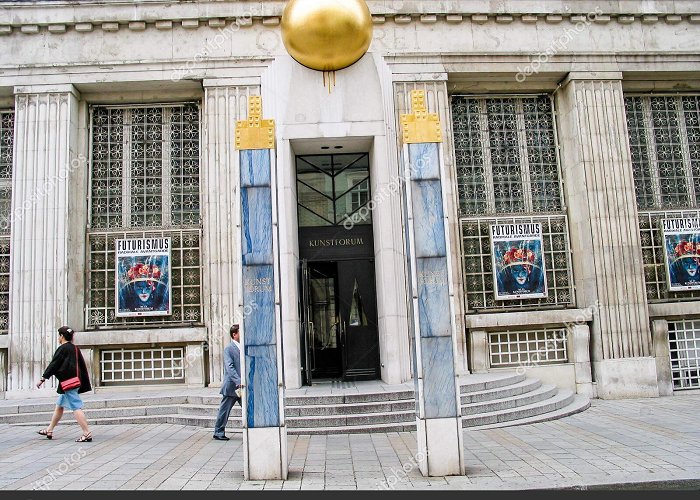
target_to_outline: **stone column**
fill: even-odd
[[[0,349],[0,393],[4,393],[6,389],[7,373],[7,349]]]
[[[571,326],[569,330],[570,337],[569,342],[570,349],[569,356],[570,361],[574,363],[576,391],[577,394],[582,394],[590,398],[595,397],[592,384],[592,375],[589,350],[590,335],[589,326],[586,324],[577,324]]]
[[[488,332],[481,330],[471,330],[469,336],[469,350],[468,354],[471,362],[471,369],[472,373],[487,373],[490,366],[490,359],[488,337]]]
[[[243,397],[244,478],[252,480],[286,479],[288,471],[286,428],[284,424],[284,383],[279,285],[279,255],[277,197],[276,185],[277,177],[274,158],[274,121],[261,119],[262,105],[260,96],[250,96],[248,103],[248,119],[236,122],[236,144],[240,160],[240,246],[241,264],[240,281],[243,315],[241,342],[244,353],[241,366]]]
[[[205,382],[204,371],[204,350],[202,344],[187,344],[185,352],[186,354],[184,364],[184,372],[186,384],[191,387],[203,387]]]
[[[659,386],[659,396],[668,396],[673,395],[672,368],[671,363],[669,340],[668,320],[654,320],[652,323],[652,328],[654,351],[657,373],[657,378]]]
[[[205,296],[209,303],[204,306],[206,323],[209,327],[209,380],[211,386],[217,387],[221,385],[223,370],[223,349],[230,341],[229,329],[232,324],[241,322],[241,315],[238,311],[237,287],[235,279],[240,260],[240,243],[235,221],[239,215],[236,203],[238,186],[238,156],[235,150],[235,123],[245,114],[248,98],[252,93],[258,93],[259,86],[235,80],[204,80],[203,136],[202,175],[202,218],[204,225],[203,255],[207,256],[203,271],[203,278],[209,289]]]
[[[440,157],[440,126],[437,115],[427,115],[424,91],[412,91],[413,113],[401,115],[404,149],[405,205],[408,267],[410,276],[411,310],[409,317],[412,323],[415,379],[417,403],[417,434],[418,452],[416,458],[422,473],[429,476],[463,475],[462,425],[458,378],[456,371],[456,335],[454,317],[454,299],[452,287],[452,269],[448,249],[449,236],[442,182],[444,175]]]
[[[57,327],[79,320],[68,316],[69,217],[69,176],[76,167],[82,165],[76,153],[78,124],[77,120],[79,95],[72,85],[39,85],[28,87],[15,87],[15,136],[12,189],[10,277],[10,295],[12,302],[9,338],[8,392],[30,390],[34,387],[57,347]]]
[[[575,275],[577,280],[577,302],[579,307],[595,309],[591,332],[591,353],[594,377],[598,398],[650,397],[658,396],[656,369],[653,355],[645,290],[636,203],[620,73],[570,73],[556,95],[559,120],[563,172],[568,203]]]

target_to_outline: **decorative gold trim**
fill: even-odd
[[[427,109],[425,103],[425,91],[421,90],[413,90],[411,93],[411,98],[413,113],[409,114],[401,114],[401,123],[403,144],[421,143],[442,143],[440,120],[436,113],[427,113]]]
[[[248,120],[237,120],[235,135],[235,146],[237,150],[246,149],[273,149],[275,146],[275,125],[274,120],[265,120],[261,119],[262,113],[262,107],[261,96],[250,96],[248,99]]]

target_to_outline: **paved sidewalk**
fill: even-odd
[[[466,476],[423,478],[415,464],[416,442],[414,432],[315,436],[288,436],[290,478],[286,481],[243,481],[242,437],[233,433],[229,442],[212,441],[211,430],[170,424],[93,426],[93,443],[75,443],[80,431],[76,424],[58,425],[52,442],[35,434],[38,427],[0,425],[0,489],[170,490],[239,489],[476,489],[591,488],[626,484],[630,487],[700,488],[700,390],[663,398],[617,401],[593,400],[591,408],[584,412],[555,421],[489,430],[466,430],[464,434]]]

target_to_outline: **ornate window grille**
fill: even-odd
[[[673,386],[675,390],[684,389],[695,389],[700,388],[700,320],[688,321],[669,322],[669,346],[671,362],[672,378]]]
[[[135,326],[147,324],[202,324],[201,265],[201,232],[199,178],[199,106],[195,103],[167,105],[150,105],[137,107],[109,106],[95,106],[91,108],[90,215],[88,233],[88,289],[87,326],[94,328],[108,326]],[[140,238],[148,236],[171,236],[172,240],[172,290],[173,312],[172,316],[115,318],[115,267],[114,240],[118,238]]]
[[[519,309],[526,307],[544,308],[558,306],[567,306],[573,303],[573,282],[571,276],[571,257],[567,218],[563,216],[542,216],[538,217],[461,218],[462,259],[465,293],[468,312]],[[544,298],[503,301],[496,301],[494,295],[493,268],[489,235],[489,224],[525,223],[538,222],[542,224],[544,261],[545,262],[548,296]]]
[[[460,216],[479,215],[496,215],[529,213],[564,213],[560,170],[558,160],[552,100],[549,96],[488,98],[455,95],[452,99],[452,109],[460,209]]]
[[[644,266],[647,298],[650,302],[691,300],[700,297],[700,291],[669,292],[668,288],[661,219],[700,216],[700,185],[700,95],[638,95],[630,94],[625,97],[626,115],[637,203],[639,211],[639,224]]]
[[[1,110],[0,115],[0,334],[7,334],[9,329],[9,312],[10,304],[9,300],[10,244],[12,183],[13,146],[14,140],[14,110]]]
[[[672,292],[668,290],[668,284],[666,268],[667,265],[663,239],[662,220],[674,218],[700,218],[700,210],[688,210],[686,211],[667,211],[639,212],[639,225],[647,300],[651,302],[666,302],[690,300],[700,298],[700,291],[684,291]]]
[[[136,383],[140,384],[149,383],[184,383],[184,347],[160,347],[147,349],[113,349],[100,351],[100,369],[101,381],[103,385]]]
[[[634,174],[637,203],[640,210],[662,210],[695,208],[700,206],[700,96],[638,96],[630,95],[625,98],[627,123]]]
[[[567,341],[567,329],[544,329],[535,331],[499,332],[489,333],[490,367],[520,366],[525,367],[538,366],[543,364],[564,363],[568,362]]]
[[[451,100],[459,201],[459,208],[465,295],[468,312],[568,306],[573,305],[573,285],[568,228],[556,138],[553,104],[550,96],[538,95],[529,97],[505,96],[496,98],[475,96],[453,95]],[[501,302],[495,300],[489,234],[489,223],[541,222],[543,226],[543,240],[547,273],[548,298]]]

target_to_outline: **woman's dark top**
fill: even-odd
[[[72,378],[76,376],[76,346],[71,342],[65,342],[57,348],[52,358],[43,375],[43,378],[48,379],[52,376],[56,376],[59,382]],[[78,356],[80,369],[79,372],[79,378],[81,383],[78,392],[83,393],[92,390],[90,382],[88,370],[82,354],[78,348]],[[59,383],[57,390],[58,394],[63,394],[64,392]]]

